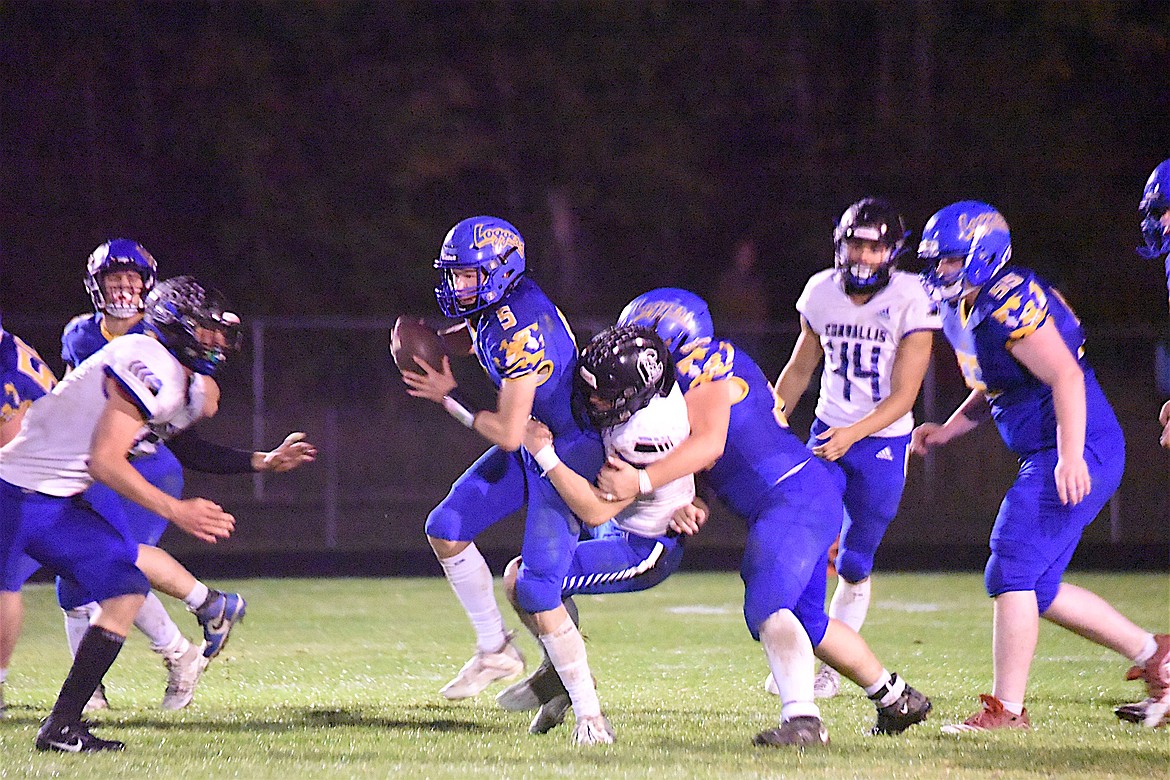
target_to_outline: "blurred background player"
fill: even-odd
[[[102,607],[81,641],[68,676],[52,710],[35,737],[37,750],[84,752],[122,749],[123,743],[95,737],[81,721],[82,708],[116,658],[150,585],[136,564],[140,551],[120,518],[105,518],[79,497],[95,479],[157,513],[198,538],[212,542],[230,535],[235,519],[215,503],[199,498],[180,501],[153,486],[129,464],[129,454],[144,425],[182,424],[198,374],[211,374],[232,350],[239,319],[210,304],[208,291],[188,276],[160,284],[147,300],[147,320],[155,335],[133,334],[117,340],[80,366],[28,410],[18,435],[0,450],[0,576],[7,576],[7,566],[25,552],[61,577],[72,580]]]
[[[970,394],[944,424],[924,423],[913,432],[911,450],[921,455],[972,430],[992,416],[1006,445],[1021,461],[1017,478],[1002,502],[991,533],[991,555],[985,569],[986,590],[993,599],[993,690],[980,696],[981,709],[961,723],[943,726],[944,733],[1031,728],[1024,702],[1029,671],[1038,640],[1040,617],[1134,660],[1148,684],[1151,697],[1162,698],[1167,689],[1157,689],[1170,652],[1170,636],[1152,634],[1140,628],[1091,591],[1060,581],[1084,531],[1118,488],[1124,468],[1124,435],[1084,355],[1084,337],[1080,323],[1059,292],[1026,268],[1011,265],[1010,229],[1002,214],[986,203],[964,200],[941,209],[926,223],[918,255],[932,267],[928,279],[942,301],[943,329],[955,352]]]
[[[118,336],[147,332],[143,318],[144,300],[157,279],[157,264],[153,256],[139,243],[120,237],[99,245],[87,259],[85,286],[95,309],[92,314],[77,316],[66,325],[62,337],[62,358],[69,372]],[[245,615],[246,603],[239,594],[219,592],[190,576],[190,595],[183,599],[204,630],[203,646],[195,646],[183,635],[155,594],[148,594],[134,625],[150,639],[152,649],[161,656],[168,671],[168,682],[161,706],[172,711],[187,706],[194,696],[195,686],[207,663],[219,653],[233,622]],[[203,472],[229,474],[262,471],[287,471],[315,458],[315,448],[299,433],[292,434],[272,453],[239,450],[206,442],[190,429],[172,430],[150,431],[136,443],[130,462],[151,484],[177,499],[182,496],[184,466]],[[144,546],[156,547],[168,524],[164,518],[126,499],[101,484],[94,484],[84,496],[102,516],[124,513],[133,538]],[[96,605],[70,589],[69,581],[58,581],[60,603],[80,604],[65,611],[65,629],[70,648],[75,652],[93,617]],[[104,686],[99,686],[86,710],[108,708]]]
[[[825,614],[827,552],[841,524],[843,509],[839,475],[815,457],[785,425],[768,380],[750,356],[717,337],[705,301],[684,289],[662,288],[635,298],[620,315],[619,324],[639,324],[654,328],[670,350],[692,428],[690,436],[663,458],[641,469],[610,459],[598,477],[598,488],[620,500],[707,468],[705,478],[723,503],[746,520],[749,530],[740,572],[745,584],[744,617],[752,637],[761,643],[782,702],[781,725],[756,735],[757,746],[800,746],[828,744],[829,737],[813,697],[814,652],[863,688],[878,709],[873,734],[896,734],[925,719],[931,708],[930,700],[885,669],[857,632]]]
[[[18,337],[5,331],[0,320],[0,448],[12,440],[19,430],[25,413],[33,401],[51,391],[57,379],[35,350]],[[20,562],[12,565],[9,573],[0,584],[0,717],[4,716],[6,709],[4,690],[9,665],[23,622],[23,603],[20,593],[21,586],[39,567],[39,563],[24,555]]]
[[[519,451],[530,415],[546,425],[557,439],[560,458],[577,473],[596,473],[604,459],[600,437],[575,421],[570,402],[577,359],[576,340],[560,312],[534,282],[525,276],[525,245],[514,225],[495,217],[483,216],[462,220],[448,231],[434,266],[442,273],[435,295],[444,315],[465,320],[477,359],[499,391],[496,410],[472,411],[452,395],[458,386],[445,355],[442,367],[421,363],[425,373],[402,372],[409,394],[441,404],[453,417],[494,444],[454,484],[449,494],[427,517],[427,537],[476,632],[477,652],[440,692],[449,700],[475,696],[494,680],[515,677],[524,671],[524,660],[504,622],[494,596],[491,571],[473,541],[480,532],[527,505],[523,546],[515,586],[518,606],[533,617],[541,643],[572,698],[576,720],[572,740],[580,745],[613,742],[613,734],[600,709],[582,638],[560,597],[581,526],[528,453]]]
[[[1170,158],[1158,165],[1151,173],[1144,188],[1138,211],[1142,214],[1141,228],[1145,246],[1138,249],[1138,253],[1147,259],[1155,260],[1164,256],[1168,291],[1170,295]],[[1163,428],[1160,439],[1161,446],[1170,450],[1170,400],[1162,406],[1159,420]]]
[[[795,305],[801,316],[801,331],[790,357],[776,382],[776,394],[787,415],[795,408],[823,357],[816,413],[807,445],[817,456],[837,464],[845,474],[844,514],[835,566],[839,578],[827,613],[859,633],[871,602],[871,576],[876,550],[898,510],[906,479],[906,452],[913,426],[913,407],[929,364],[934,331],[941,328],[936,306],[929,298],[918,276],[894,269],[908,236],[903,219],[889,202],[875,198],[865,198],[851,205],[842,215],[834,232],[835,266],[813,275]],[[822,664],[813,688],[817,697],[831,697],[839,691],[840,675],[831,666]]]
[[[597,530],[592,538],[577,545],[561,592],[567,606],[572,596],[643,591],[663,581],[679,567],[684,553],[680,535],[695,533],[707,517],[704,508],[692,505],[696,493],[692,474],[623,501],[609,501],[589,480],[560,462],[551,432],[541,423],[531,419],[524,440],[525,447],[581,522]],[[612,326],[598,333],[580,353],[573,401],[602,435],[607,455],[640,467],[662,458],[689,435],[686,404],[677,385],[669,352],[653,329],[637,326]],[[543,734],[561,722],[571,700],[547,657],[531,676],[499,693],[496,701],[507,710],[540,709],[530,726],[530,733]],[[505,572],[505,591],[523,623],[536,634],[532,619],[515,601],[515,576],[522,559],[516,558]]]

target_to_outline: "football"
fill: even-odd
[[[403,372],[425,373],[414,358],[420,358],[434,368],[441,369],[443,357],[447,354],[444,341],[436,332],[420,320],[404,315],[398,318],[390,333],[389,351],[397,367]]]

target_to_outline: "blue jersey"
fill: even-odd
[[[56,383],[56,377],[35,350],[18,337],[0,328],[0,424],[9,421],[34,401],[52,390]]]
[[[76,316],[67,324],[62,335],[62,351],[61,356],[68,367],[73,368],[95,353],[116,337],[104,328],[104,315],[100,313]],[[147,333],[145,324],[141,320],[131,327],[128,333]]]
[[[987,395],[996,424],[1007,447],[1021,457],[1056,446],[1056,422],[1051,388],[1013,358],[1008,348],[1011,343],[1032,333],[1050,320],[1084,371],[1087,409],[1086,442],[1100,435],[1112,435],[1118,425],[1091,368],[1084,359],[1084,335],[1079,320],[1059,292],[1028,269],[1006,266],[984,284],[970,306],[964,301],[943,307],[943,331],[954,348],[966,385]]]
[[[684,395],[693,387],[708,382],[723,380],[731,382],[734,391],[727,439],[723,455],[709,471],[709,480],[720,499],[741,516],[751,518],[758,509],[766,492],[813,456],[801,440],[779,422],[775,413],[776,401],[768,381],[763,372],[749,355],[736,349],[731,342],[704,338],[686,345],[676,365],[676,373]]]
[[[507,380],[516,379],[535,373],[540,378],[531,415],[547,425],[556,437],[581,430],[572,415],[571,398],[577,355],[575,338],[563,315],[535,283],[523,277],[507,294],[501,303],[482,312],[474,322],[469,321],[473,336],[475,353],[492,382],[498,388]]]

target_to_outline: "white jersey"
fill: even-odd
[[[826,269],[810,278],[795,307],[819,337],[825,356],[816,415],[822,422],[833,427],[850,425],[869,413],[891,393],[891,375],[896,352],[902,339],[915,331],[942,329],[936,303],[931,301],[917,275],[893,270],[889,284],[864,304],[858,305],[847,296],[835,269]],[[909,412],[873,436],[884,437],[907,435],[913,430],[913,415]]]
[[[689,436],[690,431],[686,403],[679,387],[675,384],[667,396],[657,396],[625,422],[603,432],[603,438],[607,454],[616,455],[635,467],[642,468],[663,458]],[[662,536],[667,532],[671,518],[675,510],[690,503],[695,495],[694,475],[688,475],[655,488],[649,495],[640,496],[615,516],[614,522],[621,529],[648,538]]]
[[[169,423],[186,423],[191,411],[188,405],[190,381],[182,366],[158,340],[142,334],[130,334],[115,339],[71,371],[50,393],[37,400],[27,411],[19,434],[0,451],[0,479],[22,488],[60,497],[78,495],[94,482],[87,468],[91,444],[98,421],[106,404],[105,381],[107,376],[114,378],[138,407],[148,422],[138,436],[142,438],[153,426],[164,426]]]

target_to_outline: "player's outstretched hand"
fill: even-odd
[[[450,366],[450,362],[448,356],[443,356],[440,369],[432,366],[424,360],[416,357],[416,362],[426,373],[402,372],[402,379],[408,387],[407,393],[413,397],[424,398],[439,403],[458,386]]]
[[[942,425],[935,423],[922,423],[913,430],[909,450],[912,455],[925,456],[932,448],[942,445],[948,440],[940,432]]]
[[[523,440],[523,445],[528,452],[533,455],[539,452],[545,447],[553,443],[553,437],[551,432],[545,424],[531,417],[527,422]]]
[[[599,491],[611,501],[623,501],[636,497],[639,492],[639,482],[637,470],[631,465],[616,457],[611,455],[603,466],[597,477],[596,483]]]
[[[1091,492],[1091,479],[1087,464],[1083,457],[1069,459],[1059,458],[1054,470],[1055,481],[1059,497],[1063,505],[1077,505]]]
[[[1163,406],[1160,413],[1159,421],[1163,427],[1162,434],[1160,438],[1160,445],[1167,449],[1170,449],[1170,399]]]
[[[705,504],[697,497],[694,502],[675,510],[670,522],[670,528],[678,533],[690,536],[696,534],[708,519],[708,512]]]
[[[227,539],[234,529],[234,517],[215,502],[202,498],[192,498],[179,501],[174,515],[169,520],[187,533],[205,542],[215,543],[222,538]]]
[[[289,434],[277,448],[269,452],[261,454],[258,471],[281,473],[295,469],[304,464],[313,462],[317,454],[317,448],[309,442],[305,441],[306,434],[302,432],[294,432]]]

